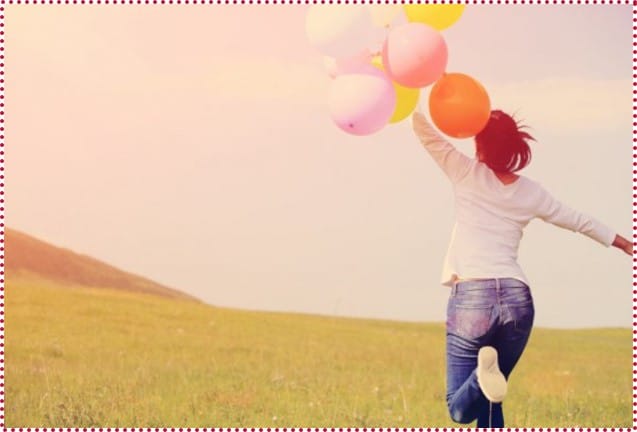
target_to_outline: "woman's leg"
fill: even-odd
[[[495,335],[492,345],[498,352],[498,360],[499,368],[508,380],[510,375],[523,352],[529,337],[530,331],[525,336],[521,336],[514,330],[513,325],[508,325],[501,328]],[[477,427],[504,427],[504,422],[502,404],[493,404],[490,408],[488,401],[480,406],[477,418]],[[491,418],[491,422],[489,424],[489,418]]]
[[[493,339],[493,345],[499,353],[498,359],[500,369],[507,379],[513,370],[525,349],[532,330],[535,312],[533,302],[528,286],[526,289],[518,289],[510,288],[504,290],[502,298],[504,319],[505,325],[500,326],[494,334]]]
[[[492,328],[497,320],[497,315],[494,311],[493,295],[487,291],[464,293],[457,296],[452,295],[449,301],[447,317],[447,334],[446,341],[447,363],[447,402],[451,418],[458,423],[470,423],[477,418],[485,403],[488,407],[488,402],[479,387],[475,371],[477,366],[477,355],[480,348],[485,345]]]
[[[475,420],[488,402],[479,387],[475,371],[477,366],[477,354],[481,344],[468,340],[451,333],[447,333],[447,402],[450,415],[454,422],[466,424]]]
[[[477,419],[477,428],[495,427],[500,428],[504,427],[504,419],[503,412],[502,403],[494,403],[490,406],[488,401],[485,398],[485,403],[481,405],[479,413]]]
[[[493,335],[491,344],[498,352],[498,361],[499,367],[507,380],[525,349],[532,329],[534,318],[534,308],[528,287],[524,289],[509,288],[504,290],[502,297],[503,309],[502,313],[505,324],[497,328]],[[503,413],[501,404],[494,404],[492,408],[491,417],[493,427],[504,427]],[[489,404],[481,408],[478,418],[478,427],[487,427],[489,423]],[[498,423],[502,426],[494,426]]]
[[[466,424],[477,419],[477,427],[504,427],[502,403],[490,403],[485,397],[478,384],[476,373],[478,351],[484,344],[478,341],[470,341],[451,334],[447,334],[447,402],[451,417],[455,422]]]

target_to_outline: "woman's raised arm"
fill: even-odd
[[[424,147],[430,154],[434,160],[442,169],[452,182],[457,182],[468,173],[472,159],[456,149],[454,146],[441,136],[427,120],[423,114],[416,111],[412,116],[412,124],[414,132]]]

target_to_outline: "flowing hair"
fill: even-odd
[[[527,126],[521,125],[509,115],[499,110],[495,110],[491,112],[489,120],[484,129],[475,136],[476,150],[480,155],[480,159],[495,172],[513,173],[522,169],[530,163],[532,156],[528,141],[535,140],[528,132],[523,131]]]

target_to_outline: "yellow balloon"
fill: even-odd
[[[424,23],[438,30],[442,30],[449,27],[457,21],[463,13],[465,6],[464,4],[423,5],[419,4],[404,5],[406,15],[409,22]]]
[[[388,123],[396,123],[408,117],[413,112],[417,105],[420,94],[420,89],[416,88],[410,88],[402,86],[393,81],[392,81],[396,94],[396,106],[393,114]],[[372,65],[383,71],[384,69],[381,56],[375,56],[372,60]]]

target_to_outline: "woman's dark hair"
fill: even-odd
[[[509,115],[499,110],[493,110],[487,124],[483,130],[475,136],[477,154],[480,153],[480,159],[490,167],[493,171],[500,172],[516,172],[527,166],[531,160],[531,150],[527,141],[532,140],[536,140],[528,133],[520,129],[527,128],[517,122]]]

